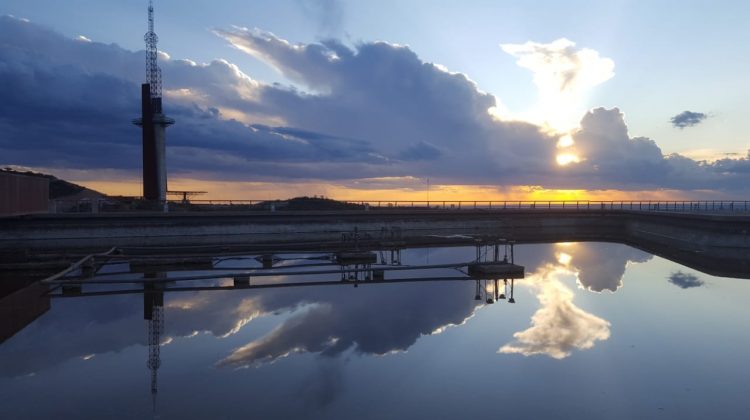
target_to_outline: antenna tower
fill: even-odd
[[[158,390],[157,381],[158,370],[161,364],[160,353],[160,341],[162,332],[164,328],[163,306],[159,305],[154,305],[152,311],[150,320],[148,320],[148,338],[149,358],[147,364],[151,374],[151,380],[150,389],[152,398],[154,412],[156,408],[156,398]]]
[[[162,89],[161,70],[158,66],[157,60],[158,54],[157,43],[158,45],[158,37],[154,30],[154,13],[153,0],[150,0],[148,10],[148,32],[144,35],[144,40],[146,44],[146,82],[150,84],[151,99],[162,98]]]

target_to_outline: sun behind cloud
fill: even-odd
[[[539,43],[530,41],[523,44],[500,44],[503,51],[517,58],[518,65],[531,71],[534,75],[534,82],[538,90],[538,100],[535,106],[524,114],[529,121],[543,125],[555,132],[568,133],[578,125],[581,116],[586,111],[585,107],[586,97],[592,88],[614,77],[614,61],[609,58],[601,57],[597,51],[587,48],[576,48],[576,43],[565,38],[561,38],[549,43]]]

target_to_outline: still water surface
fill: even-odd
[[[498,418],[661,419],[750,418],[750,333],[750,281],[710,276],[623,245],[596,243],[516,245],[514,262],[526,266],[526,278],[514,281],[514,305],[503,299],[488,305],[495,292],[483,288],[481,300],[475,300],[476,286],[473,280],[327,287],[171,292],[164,295],[159,369],[149,369],[148,321],[144,320],[144,295],[136,294],[52,299],[50,310],[0,345],[0,419],[71,418],[214,418],[408,419]],[[475,248],[437,248],[402,250],[402,263],[424,265],[474,260]],[[456,276],[454,268],[408,273],[413,277]],[[219,266],[247,267],[248,260],[225,260]],[[335,279],[335,275],[304,276],[308,280]],[[280,275],[262,281],[281,283],[289,280]],[[216,279],[208,284],[232,284],[232,279]],[[156,393],[152,393],[152,373],[156,373]],[[106,267],[110,271],[123,270],[123,264]]]

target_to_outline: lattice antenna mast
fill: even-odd
[[[151,380],[150,389],[152,397],[153,410],[156,411],[156,398],[158,390],[157,379],[158,370],[161,364],[160,353],[160,347],[161,335],[164,328],[163,306],[155,305],[153,308],[151,318],[148,324],[148,336],[149,358],[147,364],[151,374]]]
[[[154,30],[154,13],[153,0],[150,0],[148,10],[148,31],[144,37],[146,45],[146,82],[150,84],[151,99],[162,98],[161,75],[161,71],[157,64],[158,51],[157,47],[158,41],[158,37]],[[155,111],[160,112],[160,108]]]

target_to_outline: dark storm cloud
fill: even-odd
[[[433,64],[423,62],[411,49],[382,42],[367,43],[351,48],[335,41],[318,44],[293,45],[269,33],[240,29],[216,32],[237,47],[267,62],[289,78],[317,93],[304,95],[288,90],[263,90],[262,101],[268,109],[283,110],[284,118],[289,124],[348,138],[357,138],[370,142],[379,153],[394,160],[438,157],[436,151],[442,152],[435,165],[413,165],[407,162],[390,166],[383,176],[442,174],[452,179],[478,180],[492,174],[512,174],[516,168],[535,172],[554,160],[554,140],[542,134],[536,126],[518,122],[496,122],[486,111],[497,104],[494,97],[478,90],[475,84],[462,74],[448,72]],[[426,149],[420,142],[429,143],[429,155],[423,155]]]
[[[362,354],[385,354],[395,351],[404,351],[413,345],[419,337],[427,335],[448,324],[460,324],[472,314],[477,304],[473,299],[473,284],[462,282],[449,284],[412,284],[395,287],[372,287],[363,293],[342,289],[320,295],[314,305],[295,315],[267,335],[233,351],[230,355],[221,361],[220,365],[243,366],[272,361],[295,352],[305,352],[318,353],[325,356],[336,356],[349,349]],[[374,315],[373,308],[389,308]]]
[[[4,162],[31,166],[93,168],[138,169],[140,163],[139,129],[129,122],[139,113],[138,79],[143,71],[143,53],[128,53],[116,46],[76,41],[30,23],[7,17],[0,17],[0,36],[13,42],[0,45],[0,90],[3,99],[0,103],[0,145]],[[170,131],[169,144],[170,168],[178,172],[182,170],[224,170],[237,173],[254,173],[254,162],[276,162],[351,161],[365,163],[378,161],[370,146],[365,142],[288,128],[273,129],[262,126],[250,126],[222,116],[222,111],[214,107],[202,107],[193,102],[167,100],[167,112],[179,122]],[[167,61],[164,67],[175,79],[164,86],[167,91],[175,82],[177,91],[188,85],[196,96],[222,97],[221,106],[228,108],[244,107],[243,111],[263,113],[262,109],[242,99],[242,95],[257,87],[226,62],[217,61],[203,67],[184,61]],[[286,176],[272,168],[264,174]],[[191,149],[199,159],[188,159]]]
[[[746,157],[740,158],[728,158],[717,160],[713,165],[717,171],[729,173],[735,173],[739,174],[750,175],[750,149]]]
[[[216,32],[236,47],[268,63],[308,91],[257,82],[224,59],[202,64],[163,57],[165,109],[177,122],[168,133],[168,166],[172,175],[199,174],[209,179],[242,180],[274,179],[293,180],[349,180],[383,177],[428,177],[444,183],[483,184],[538,185],[550,188],[607,188],[746,189],[750,183],[747,158],[719,161],[715,163],[698,162],[679,155],[664,155],[652,139],[630,137],[620,110],[595,109],[584,116],[574,141],[582,162],[562,167],[555,164],[557,140],[530,123],[495,120],[488,112],[498,101],[480,89],[466,76],[421,60],[412,49],[383,42],[363,43],[352,48],[334,40],[310,44],[292,44],[269,33],[235,28]],[[0,17],[0,147],[3,164],[65,169],[120,169],[136,173],[140,165],[140,131],[129,122],[139,114],[139,86],[143,77],[144,52],[130,52],[117,46],[71,39],[35,24],[8,17]]]
[[[671,274],[669,278],[669,282],[683,289],[693,288],[703,286],[705,283],[696,276],[695,275],[679,271]]]
[[[699,112],[685,111],[679,114],[678,114],[671,118],[671,122],[673,127],[682,129],[693,126],[697,125],[705,120],[709,115]]]
[[[433,160],[442,156],[442,152],[435,146],[427,142],[421,141],[412,145],[400,153],[400,158],[406,160]]]

